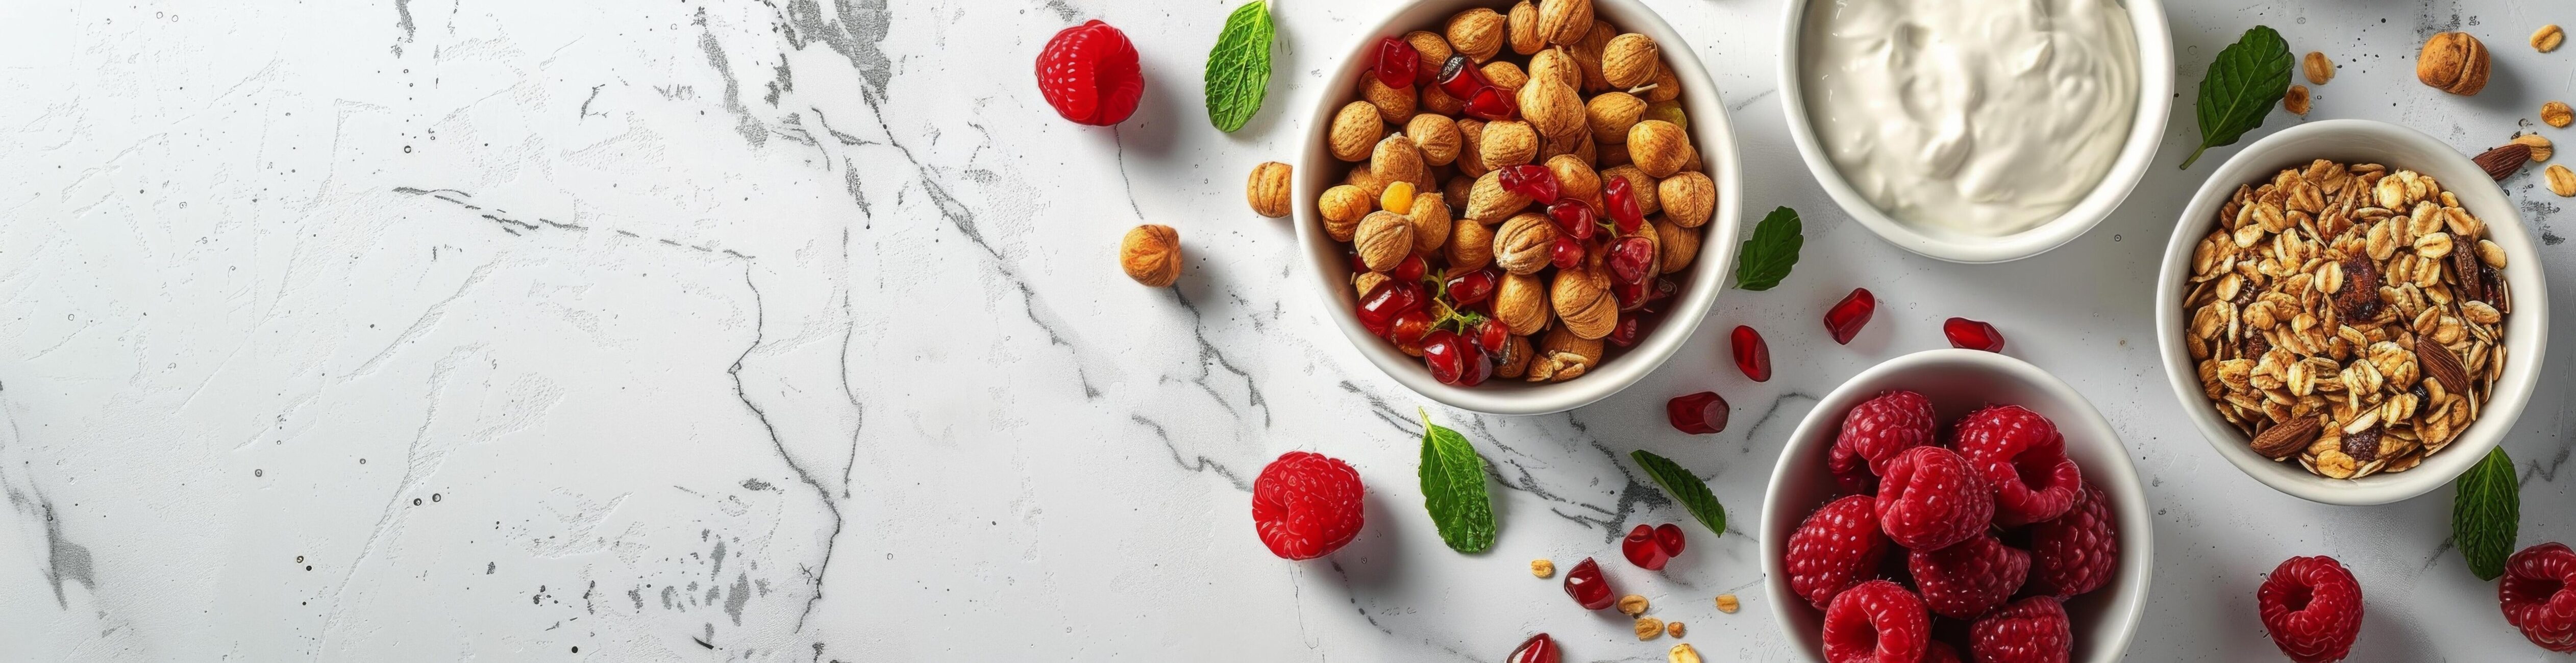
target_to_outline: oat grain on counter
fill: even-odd
[[[2576,174],[2565,166],[2555,164],[2548,167],[2544,172],[2546,183],[2551,192],[2562,197],[2576,197]]]
[[[1543,579],[1552,577],[1555,572],[1555,567],[1552,561],[1547,559],[1535,559],[1530,562],[1530,568],[1532,573],[1535,577]]]
[[[1640,617],[1635,620],[1634,627],[1634,632],[1638,640],[1643,641],[1649,640],[1662,636],[1664,629],[1664,624],[1659,618],[1651,617]]]
[[[1623,614],[1631,616],[1639,616],[1649,608],[1649,601],[1640,595],[1630,594],[1619,598],[1616,605],[1617,610]]]
[[[2564,30],[2555,23],[2543,26],[2534,32],[2530,41],[2531,46],[2539,52],[2546,53],[2556,50],[2564,40]]]
[[[1732,614],[1740,609],[1739,599],[1735,594],[1719,594],[1715,598],[1715,606],[1721,613]]]
[[[2529,159],[2534,162],[2541,162],[2548,161],[2553,154],[2553,143],[2545,137],[2537,134],[2525,134],[2520,136],[2516,136],[2511,142],[2526,145],[2530,149]]]
[[[2557,128],[2565,128],[2576,121],[2576,109],[2572,109],[2566,102],[2552,100],[2544,103],[2540,111],[2540,118],[2544,123]]]

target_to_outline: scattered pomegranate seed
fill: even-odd
[[[1570,235],[1577,239],[1589,239],[1598,228],[1596,216],[1590,206],[1582,201],[1570,198],[1561,198],[1545,207],[1545,213],[1564,234]]]
[[[1404,89],[1414,85],[1420,64],[1419,53],[1408,41],[1398,37],[1385,37],[1379,43],[1374,71],[1378,80],[1389,88]]]
[[[1488,318],[1477,326],[1475,341],[1476,345],[1490,356],[1499,356],[1503,354],[1509,341],[1508,326],[1497,318]]]
[[[1622,312],[1629,312],[1641,310],[1653,300],[1651,286],[1645,283],[1619,283],[1613,282],[1611,289],[1619,305],[1618,310]]]
[[[1507,659],[1507,663],[1561,663],[1561,653],[1557,645],[1547,633],[1538,633],[1527,640],[1512,652]]]
[[[1445,60],[1433,82],[1450,96],[1463,100],[1473,99],[1479,92],[1491,85],[1470,57],[1462,54],[1454,54]]]
[[[1661,311],[1655,306],[1660,302],[1672,298],[1678,291],[1678,282],[1667,276],[1654,278],[1651,282],[1651,288],[1647,293],[1645,304],[1641,309],[1646,312],[1653,313]]]
[[[1620,238],[1610,245],[1608,260],[1612,273],[1619,283],[1643,284],[1653,274],[1657,250],[1652,241],[1642,236],[1630,235]]]
[[[1567,594],[1581,606],[1590,610],[1598,610],[1610,607],[1614,602],[1614,593],[1595,560],[1587,557],[1566,573],[1563,586]]]
[[[1622,554],[1636,566],[1649,570],[1663,570],[1670,560],[1681,552],[1685,543],[1681,529],[1672,524],[1668,523],[1660,526],[1636,525],[1622,542]]]
[[[1625,177],[1609,178],[1604,187],[1604,199],[1608,214],[1623,232],[1634,232],[1644,220],[1640,205],[1629,181]]]
[[[1672,426],[1682,432],[1692,434],[1713,434],[1722,431],[1728,422],[1730,410],[1728,403],[1715,392],[1704,391],[1673,398],[1667,403],[1668,418]]]
[[[1645,320],[1644,316],[1623,316],[1614,325],[1612,332],[1608,335],[1607,340],[1617,347],[1631,347],[1648,332],[1651,324]]]
[[[1686,541],[1683,530],[1673,523],[1666,523],[1656,526],[1655,531],[1656,541],[1664,549],[1668,556],[1677,556],[1685,549]]]
[[[1746,377],[1757,382],[1766,382],[1772,373],[1767,344],[1759,332],[1748,326],[1738,325],[1731,334],[1733,360]]]
[[[1389,274],[1396,280],[1410,283],[1419,281],[1427,272],[1428,264],[1420,254],[1409,255]]]
[[[1520,164],[1499,169],[1498,181],[1506,189],[1535,201],[1553,201],[1560,199],[1560,188],[1555,176],[1547,167],[1536,164]]]
[[[1388,281],[1378,285],[1358,302],[1356,314],[1365,327],[1374,334],[1382,337],[1388,335],[1396,317],[1403,313],[1420,309],[1423,304],[1422,292],[1417,284],[1394,281]]]
[[[1957,317],[1951,317],[1944,322],[1944,332],[1954,347],[1981,350],[2000,353],[2005,345],[2005,339],[1995,327],[1989,323]]]
[[[1571,237],[1560,235],[1556,239],[1552,248],[1551,259],[1553,265],[1560,269],[1573,269],[1581,263],[1585,255],[1585,249],[1579,241]]]
[[[1508,94],[1493,86],[1484,86],[1475,92],[1467,101],[1463,109],[1468,114],[1489,121],[1499,120],[1512,118],[1517,112],[1516,104]]]
[[[1422,355],[1427,366],[1437,381],[1446,384],[1464,386],[1475,386],[1485,380],[1491,373],[1491,363],[1484,353],[1456,332],[1440,329],[1429,333],[1422,342]]]
[[[1864,288],[1855,288],[1850,294],[1832,307],[1824,317],[1824,325],[1838,343],[1847,345],[1867,323],[1873,315],[1876,305],[1874,295]]]

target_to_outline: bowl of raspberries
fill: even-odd
[[[2140,484],[2117,433],[2086,399],[2063,382],[2025,362],[1992,352],[1944,348],[1907,355],[1863,371],[1820,400],[1789,438],[1769,483],[1761,523],[1767,595],[1780,627],[1809,658],[1834,663],[2054,663],[2122,660],[2142,613],[2151,569],[2152,529]]]

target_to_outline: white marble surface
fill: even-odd
[[[1739,524],[1752,522],[1776,446],[1817,395],[1873,361],[1941,344],[1936,321],[1955,314],[1993,321],[2012,338],[2010,352],[2058,373],[2101,406],[2130,444],[2158,514],[2156,587],[2133,653],[2136,660],[2278,660],[2253,617],[2257,576],[2288,555],[2333,554],[2356,569],[2370,600],[2356,661],[2562,661],[2522,642],[2446,544],[2449,490],[2383,508],[2327,508],[2271,492],[2231,469],[2190,430],[2154,366],[2150,266],[2197,174],[2174,170],[2193,134],[2188,95],[2217,47],[2258,21],[2347,63],[2310,116],[2393,119],[2472,150],[2503,141],[2576,80],[2576,51],[2541,56],[2521,44],[2541,22],[2576,23],[2564,3],[2503,0],[2174,0],[2183,98],[2157,166],[2120,214],[2069,246],[2021,263],[1969,268],[1900,253],[1836,212],[1794,157],[1773,92],[1779,1],[1654,0],[1711,66],[1744,139],[1749,212],[1791,204],[1808,217],[1808,258],[1778,291],[1724,294],[1690,350],[1625,393],[1565,415],[1509,419],[1430,409],[1474,438],[1499,473],[1500,544],[1465,556],[1439,545],[1413,488],[1419,399],[1370,367],[1324,321],[1284,225],[1245,212],[1239,184],[1253,163],[1295,153],[1290,111],[1316,102],[1325,61],[1387,2],[1285,0],[1281,60],[1269,108],[1237,135],[1208,129],[1198,99],[1199,64],[1232,0],[870,0],[159,2],[0,4],[0,415],[0,658],[15,660],[1495,660],[1530,630],[1554,632],[1578,660],[1659,660],[1666,641],[1635,643],[1624,621],[1583,613],[1523,567],[1531,557],[1612,559],[1626,525],[1686,518],[1615,458],[1649,448],[1705,473]],[[1760,600],[1752,537],[1702,535],[1661,579],[1610,563],[1621,587],[1649,595],[1712,661],[1788,658]],[[1372,486],[1368,529],[1332,559],[1292,564],[1267,555],[1248,526],[1246,486],[1265,460],[1294,448],[1351,460]],[[1098,16],[1140,38],[1151,82],[1143,111],[1113,131],[1063,123],[1034,94],[1030,59],[1054,30]],[[2547,381],[2506,446],[2523,464],[2523,542],[2570,539],[2570,379]],[[2493,46],[2496,82],[2475,99],[2442,95],[2411,81],[2411,56],[2421,36],[2460,25]],[[1112,267],[1117,236],[1141,221],[1178,226],[1191,259],[1178,289],[1142,289]],[[2530,172],[2507,183],[2543,236],[2559,311],[2573,311],[2561,207]],[[1683,437],[1661,421],[1666,397],[1715,388],[1739,406],[1726,433]],[[1812,334],[1820,309],[1856,285],[1886,301],[1877,321],[1847,348]],[[1722,331],[1740,322],[1770,331],[1780,378],[1752,385],[1723,365]],[[1708,599],[1727,590],[1747,597],[1743,613],[1718,615]]]

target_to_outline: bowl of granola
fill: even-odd
[[[2185,410],[2219,454],[2261,483],[2302,498],[2328,504],[2378,505],[2414,497],[2448,482],[2487,455],[2510,430],[2536,385],[2547,338],[2547,294],[2534,243],[2515,207],[2484,169],[2447,144],[2408,128],[2361,119],[2306,123],[2255,142],[2220,167],[2187,205],[2167,247],[2156,300],[2159,343],[2167,375]]]

